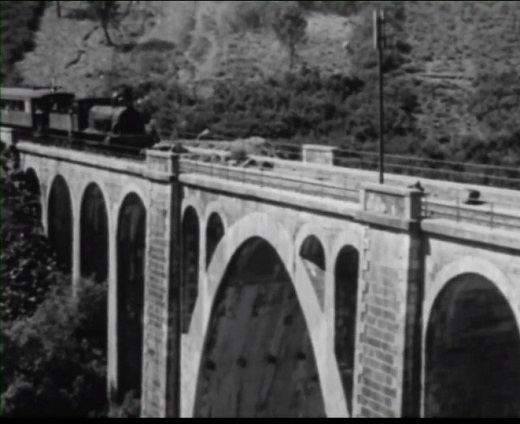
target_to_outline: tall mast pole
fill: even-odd
[[[385,33],[385,21],[384,10],[375,10],[373,14],[374,36],[374,46],[378,52],[378,62],[379,84],[379,183],[384,184],[384,102],[383,79],[383,50],[386,44]]]

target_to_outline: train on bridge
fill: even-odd
[[[1,125],[10,128],[18,134],[30,135],[42,142],[59,139],[67,141],[71,143],[78,142],[87,144],[116,146],[139,149],[150,147],[160,140],[157,133],[146,124],[143,114],[134,107],[133,102],[132,90],[128,87],[119,90],[111,97],[98,97],[76,98],[75,94],[53,88],[2,88],[0,92]]]

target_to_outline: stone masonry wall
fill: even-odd
[[[419,261],[409,254],[413,248],[417,251],[420,246],[420,239],[412,240],[420,210],[420,192],[395,189],[380,185],[373,185],[365,188],[362,194],[362,210],[357,218],[366,221],[364,240],[361,252],[361,261],[359,287],[358,291],[357,336],[354,389],[354,417],[398,417],[402,416],[403,394],[406,363],[405,359],[406,347],[410,335],[407,324],[409,286],[411,279],[416,282],[417,272],[409,273],[411,264],[416,271],[421,267]],[[413,319],[410,325],[415,329]]]
[[[177,314],[176,303],[173,299],[179,279],[178,272],[178,262],[172,248],[173,241],[179,239],[178,228],[178,197],[176,193],[177,184],[152,184],[151,201],[149,210],[147,246],[144,336],[142,417],[164,417],[167,413],[167,394],[170,383],[168,370],[171,362],[176,363],[176,358],[170,358],[171,353],[175,356],[175,339],[177,335]]]
[[[406,271],[408,240],[408,234],[393,234],[385,230],[366,226],[365,244],[361,253],[361,270],[358,297],[358,314],[354,393],[354,417],[399,417],[401,413],[402,379],[403,373],[403,354],[405,333],[404,318],[406,311]],[[387,248],[394,245],[393,249]]]

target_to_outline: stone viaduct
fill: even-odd
[[[111,399],[132,388],[140,393],[142,417],[197,416],[323,416],[331,417],[476,416],[520,416],[520,193],[482,187],[483,199],[500,200],[509,207],[463,206],[452,197],[468,188],[458,184],[421,180],[430,200],[425,201],[423,191],[407,187],[417,178],[390,176],[387,185],[375,184],[373,173],[324,165],[270,159],[270,167],[243,168],[210,163],[165,151],[147,150],[144,159],[127,159],[22,141],[17,142],[21,165],[41,195],[43,227],[77,286],[82,276],[108,281],[108,388]]]

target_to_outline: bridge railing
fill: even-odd
[[[247,183],[270,188],[285,189],[301,193],[306,194],[359,203],[360,197],[359,190],[353,188],[311,179],[302,172],[297,174],[285,175],[275,171],[271,168],[266,168],[262,166],[255,168],[248,168],[237,166],[219,164],[197,160],[182,158],[180,160],[180,173],[194,173],[203,174],[236,182]]]
[[[475,184],[520,190],[520,166],[487,165],[475,163],[433,159],[408,155],[391,154],[387,153],[385,157],[385,171],[394,174],[407,175],[463,183]],[[355,168],[374,171],[378,169],[379,157],[377,152],[348,149],[331,146],[334,150],[334,159],[332,164],[339,167]],[[274,156],[281,159],[296,161],[304,161],[303,144],[271,141]],[[213,135],[211,140],[186,139],[182,141],[187,143],[192,142],[203,148],[206,142],[213,148],[219,148],[219,144],[226,145],[231,140]]]
[[[501,205],[493,202],[487,202],[476,205],[472,205],[466,204],[458,199],[453,202],[444,201],[431,199],[429,195],[423,198],[423,209],[422,214],[423,218],[435,218],[446,219],[458,222],[464,222],[487,226],[490,228],[503,228],[520,230],[520,213],[508,210]]]
[[[390,173],[406,175],[464,183],[478,184],[520,190],[520,167],[490,165],[415,157],[410,155],[385,154],[385,171]],[[367,170],[377,170],[379,165],[379,156],[377,152],[351,150],[347,149],[335,148],[333,165],[342,167],[357,168]],[[283,143],[275,143],[275,150],[278,157],[290,160],[302,160],[302,145]]]
[[[208,175],[216,178],[220,178],[235,182],[247,183],[265,187],[290,190],[306,194],[358,203],[360,199],[360,192],[357,188],[348,187],[317,180],[311,180],[304,174],[283,175],[269,168],[265,169],[261,167],[257,169],[201,161],[180,157],[180,172]],[[429,196],[423,198],[422,219],[434,218],[447,219],[451,221],[471,223],[482,225],[492,228],[503,228],[520,230],[520,214],[506,208],[502,205],[492,202],[486,202],[479,205],[472,205],[466,204],[459,199],[453,202],[433,199]]]

